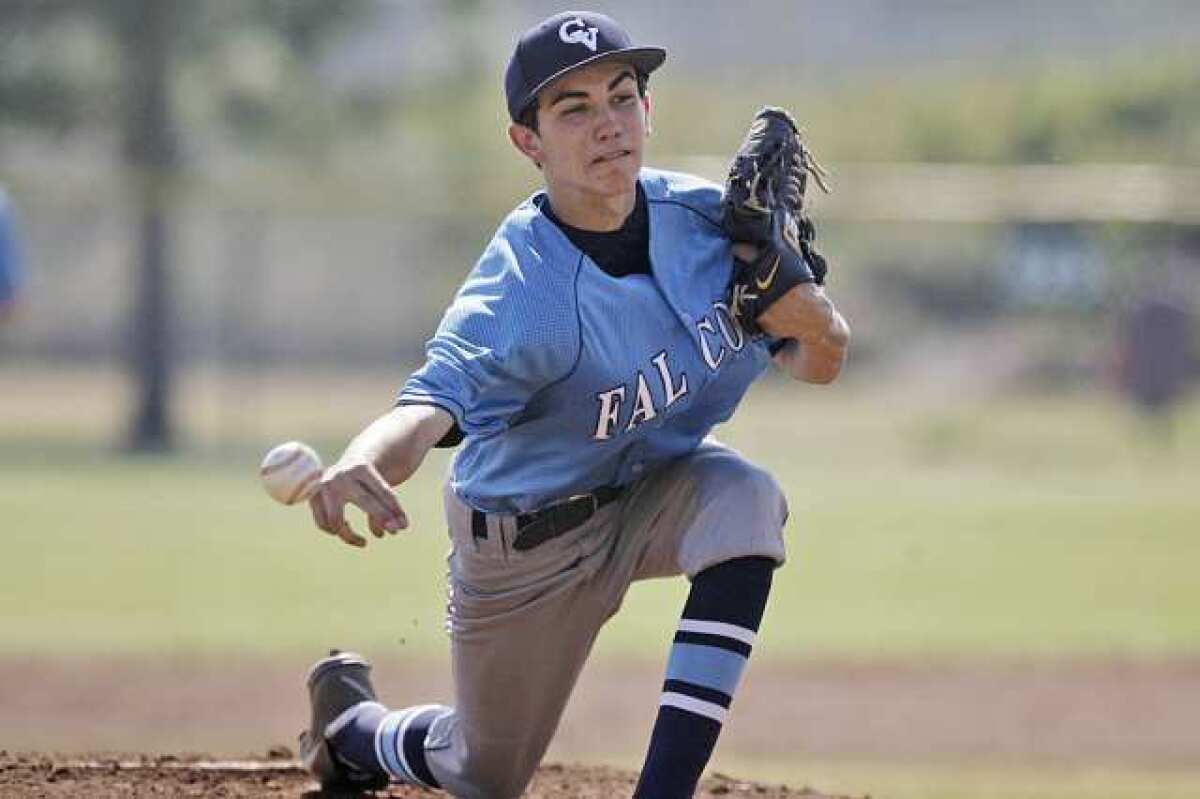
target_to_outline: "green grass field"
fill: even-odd
[[[781,657],[1132,655],[1163,656],[1200,653],[1200,587],[1193,570],[1200,557],[1200,413],[1190,408],[1171,451],[1154,446],[1123,409],[1104,398],[1028,398],[937,404],[897,396],[881,400],[853,388],[817,389],[770,384],[758,388],[722,437],[776,473],[791,498],[790,560],[779,577],[764,630],[762,651]],[[387,386],[342,384],[316,408],[292,385],[260,387],[249,411],[213,413],[215,390],[198,381],[183,414],[193,454],[166,458],[130,458],[109,449],[120,396],[68,418],[10,395],[0,430],[5,556],[0,562],[0,647],[11,652],[213,650],[312,650],[336,631],[364,647],[407,647],[415,656],[440,652],[446,546],[437,490],[447,459],[437,453],[400,493],[416,529],[359,552],[317,532],[304,509],[273,505],[256,483],[257,459],[269,444],[286,437],[310,438],[330,458],[356,424],[387,399]],[[686,588],[680,580],[635,585],[626,607],[602,637],[602,654],[658,658]]]
[[[758,387],[722,437],[776,474],[792,499],[791,559],[779,577],[755,658],[913,658],[1172,657],[1200,655],[1200,482],[1200,408],[1194,405],[1181,418],[1174,447],[1163,448],[1121,407],[1107,397],[1005,398],[957,402],[909,396],[880,396],[852,384],[824,390],[769,384]],[[438,488],[447,458],[437,453],[400,495],[416,525],[409,534],[356,551],[316,532],[303,509],[271,504],[256,482],[257,460],[269,445],[290,437],[308,439],[331,458],[357,425],[388,404],[389,382],[365,379],[218,381],[195,375],[183,384],[186,455],[130,458],[114,451],[124,392],[111,377],[0,372],[0,506],[5,534],[0,570],[0,652],[10,655],[106,652],[155,654],[187,652],[310,653],[336,639],[370,651],[443,656],[444,537]],[[718,753],[715,768],[764,780],[895,799],[1175,799],[1200,795],[1200,774],[1193,769],[1110,765],[805,760],[761,762],[745,752]],[[679,580],[639,584],[601,639],[598,656],[659,660],[687,587]]]

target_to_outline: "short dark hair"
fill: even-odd
[[[535,96],[533,101],[522,111],[517,120],[518,123],[537,132],[539,132],[538,119],[539,102]],[[640,72],[636,72],[637,93],[640,98],[644,98],[647,92],[649,76]]]

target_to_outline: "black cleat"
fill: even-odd
[[[369,674],[371,667],[360,654],[333,649],[329,656],[315,663],[306,678],[312,712],[310,728],[299,734],[299,753],[302,764],[320,783],[323,790],[353,792],[385,788],[389,782],[388,775],[364,770],[340,757],[328,742],[329,736],[351,717],[349,711],[364,702],[378,702]]]

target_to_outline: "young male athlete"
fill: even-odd
[[[774,570],[784,559],[785,500],[773,477],[707,435],[732,415],[745,391],[773,360],[797,379],[826,384],[841,370],[850,331],[821,288],[803,260],[795,287],[741,324],[731,310],[732,244],[720,224],[722,191],[695,177],[641,168],[652,106],[646,79],[666,58],[661,48],[637,47],[614,21],[597,13],[571,12],[546,19],[520,37],[505,76],[511,143],[541,171],[546,186],[508,215],[446,312],[420,369],[402,386],[395,409],[368,425],[328,471],[310,504],[317,527],[357,547],[367,544],[342,515],[347,502],[365,510],[375,536],[393,533],[409,524],[392,488],[409,479],[431,447],[462,442],[443,495],[451,540],[449,624],[455,684],[454,707],[425,704],[390,710],[377,699],[361,656],[336,652],[315,664],[307,679],[314,716],[300,743],[303,761],[326,787],[377,787],[393,781],[441,788],[457,796],[503,799],[520,795],[543,755],[596,635],[634,580],[686,574],[692,585],[669,655],[660,705],[636,796],[691,797],[718,736],[760,624]],[[766,265],[749,297],[768,288],[781,268],[778,258]]]

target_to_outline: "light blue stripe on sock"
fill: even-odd
[[[397,743],[399,728],[404,716],[403,712],[391,712],[385,718],[377,734],[380,742],[379,750],[383,760],[383,764],[387,770],[394,778],[402,780],[411,780],[411,777],[403,767],[399,759],[397,751]]]
[[[699,644],[675,643],[672,648],[666,672],[667,679],[679,680],[717,690],[730,696],[734,694],[747,659],[740,654],[724,649]]]

